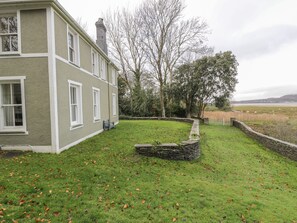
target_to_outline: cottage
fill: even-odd
[[[78,143],[103,131],[103,121],[109,120],[118,124],[118,111],[117,68],[107,56],[106,31],[102,18],[96,22],[97,34],[96,44],[56,0],[0,0],[0,145],[1,149],[10,149],[31,150],[36,152],[59,153]]]

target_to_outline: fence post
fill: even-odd
[[[207,125],[209,124],[209,118],[203,118],[203,123]]]
[[[230,118],[230,126],[234,126],[234,121],[237,119],[235,118]]]

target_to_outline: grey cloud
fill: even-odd
[[[230,0],[218,0],[215,8],[214,19],[216,21],[214,25],[217,28],[222,30],[226,33],[241,29],[241,28],[252,21],[257,19],[264,11],[273,6],[279,1],[275,0],[250,0],[246,1]]]
[[[297,85],[283,85],[285,86],[281,86],[267,87],[259,88],[243,91],[236,92],[237,96],[234,98],[237,100],[242,100],[261,99],[273,97],[279,97],[290,94],[297,94]]]
[[[224,46],[224,48],[229,48],[234,51],[237,56],[242,59],[246,59],[271,53],[277,51],[281,46],[297,41],[297,26],[284,25],[272,26],[274,27],[265,28],[249,33],[243,36],[236,39]]]

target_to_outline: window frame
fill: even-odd
[[[116,95],[114,92],[112,95],[112,115],[115,116],[117,115],[117,100]]]
[[[99,63],[98,54],[93,48],[91,51],[91,57],[92,73],[95,77],[99,77],[99,66],[98,61]]]
[[[93,121],[96,122],[100,121],[101,119],[101,94],[100,89],[94,87],[92,88],[93,98]],[[99,93],[97,95],[96,105],[95,102],[95,93]],[[97,105],[97,116],[95,112],[95,110]]]
[[[80,66],[80,58],[79,41],[79,35],[73,31],[67,25],[67,41],[68,59],[69,63],[74,64],[72,65]],[[70,34],[73,38],[73,46],[70,46]],[[71,49],[74,52],[73,61],[71,59]]]
[[[70,123],[70,130],[80,127],[83,125],[83,116],[82,97],[82,85],[81,83],[70,80],[68,80],[69,90],[69,105]],[[77,120],[73,121],[72,106],[73,106],[72,102],[72,98],[71,89],[72,88],[76,89],[75,95],[76,93],[77,107]]]
[[[16,10],[18,11],[12,11],[1,13],[0,14],[0,18],[3,17],[10,17],[15,16],[17,20],[17,32],[15,33],[0,34],[0,56],[3,55],[16,55],[20,54],[21,50],[21,29],[20,14],[20,10]],[[16,51],[3,51],[2,48],[2,36],[17,36],[17,44],[18,50]]]
[[[27,133],[26,113],[26,109],[25,104],[26,104],[25,99],[25,86],[24,82],[26,78],[25,76],[12,76],[6,77],[0,77],[0,133],[12,133],[16,132],[17,133]],[[22,109],[22,126],[4,126],[4,114],[3,109],[4,107],[2,101],[2,84],[13,84],[15,83],[19,83],[21,88],[21,99],[22,103],[20,104],[13,104],[10,106],[20,106]]]

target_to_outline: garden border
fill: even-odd
[[[277,139],[260,133],[255,131],[250,127],[244,123],[239,121],[234,118],[230,118],[230,125],[238,128],[244,132],[246,134],[252,138],[256,140],[271,150],[276,152],[292,160],[297,161],[297,145]]]

